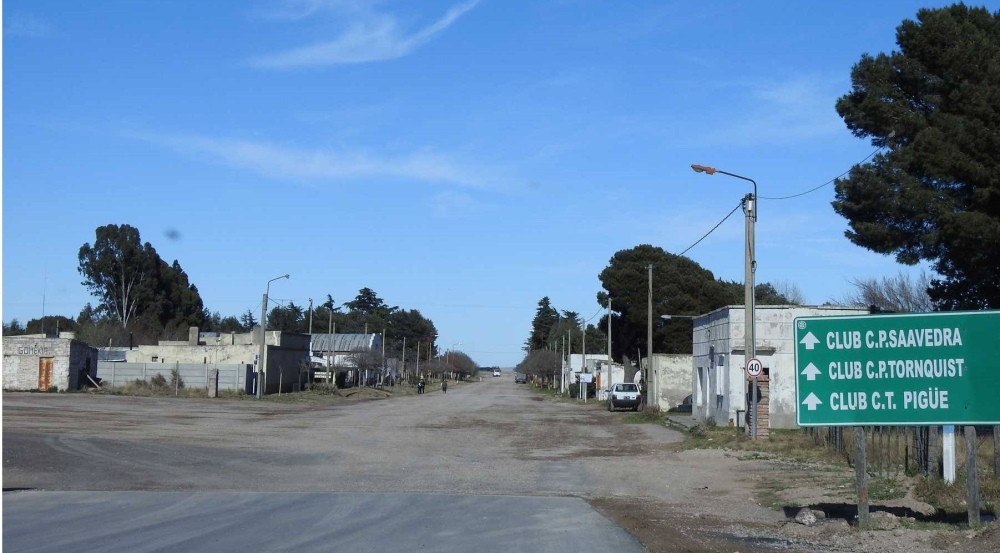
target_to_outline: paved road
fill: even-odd
[[[448,394],[435,393],[354,404],[321,407],[252,400],[201,400],[67,394],[3,394],[4,546],[8,551],[125,551],[196,550],[215,551],[278,550],[443,551],[643,551],[641,544],[582,500],[602,499],[610,506],[644,497],[696,502],[704,492],[697,475],[665,477],[673,458],[663,447],[680,435],[652,425],[621,425],[621,414],[545,399],[507,378],[486,378],[480,383],[451,387]]]

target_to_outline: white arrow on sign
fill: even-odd
[[[813,350],[815,345],[821,342],[809,331],[803,338],[800,343],[804,344],[807,350]]]
[[[802,404],[807,405],[809,411],[815,411],[817,405],[821,405],[822,401],[813,393],[810,393],[802,403]]]
[[[808,381],[814,381],[817,375],[821,374],[821,372],[813,363],[809,363],[801,373],[804,377],[805,375]]]

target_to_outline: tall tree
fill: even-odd
[[[912,265],[922,260],[931,261],[940,278],[931,281],[929,294],[941,309],[976,309],[1000,307],[1000,229],[1000,90],[1000,13],[958,4],[943,8],[918,10],[916,21],[904,20],[895,33],[899,51],[863,56],[851,71],[852,91],[839,99],[835,107],[849,128],[857,137],[870,138],[874,146],[888,149],[868,162],[852,168],[848,177],[837,181],[833,208],[850,222],[846,236],[854,243],[878,253],[893,254],[899,262]]]
[[[713,274],[688,258],[671,254],[658,247],[645,244],[616,252],[605,269],[599,274],[604,290],[597,295],[598,303],[606,306],[609,294],[613,298],[612,309],[616,315],[612,317],[612,354],[616,358],[626,355],[633,358],[640,350],[643,356],[647,354],[648,266],[653,264],[653,302],[654,338],[653,351],[659,353],[683,353],[691,351],[690,324],[666,324],[660,319],[661,315],[696,315],[710,311],[728,303],[725,287],[715,279]],[[606,328],[607,320],[605,316],[600,326]]]
[[[703,314],[729,304],[742,305],[744,301],[743,283],[716,280],[714,275],[689,258],[672,254],[652,245],[640,245],[633,248],[616,252],[599,276],[605,290],[596,295],[599,305],[607,305],[608,296],[612,297],[612,357],[647,355],[650,348],[647,341],[649,277],[648,266],[653,265],[653,340],[652,349],[654,353],[691,353],[691,319],[661,320],[662,315],[693,316]],[[759,304],[784,304],[789,302],[768,283],[760,283],[754,289]],[[602,329],[608,328],[606,315],[598,325]]]
[[[149,301],[152,273],[155,268],[146,249],[141,242],[138,229],[130,226],[109,224],[96,229],[96,239],[93,246],[86,242],[80,249],[78,256],[79,263],[78,270],[84,277],[83,285],[94,295],[99,298],[98,310],[112,314],[122,325],[127,327],[131,319],[137,312],[143,301]]]
[[[204,321],[204,306],[197,289],[190,281],[177,260],[170,264],[163,261],[149,242],[142,243],[138,229],[130,226],[110,224],[97,228],[94,244],[85,243],[78,252],[78,271],[85,277],[83,283],[99,301],[96,309],[90,309],[88,317],[101,319],[105,314],[120,324],[122,328],[139,332],[145,337],[167,334],[186,335],[188,326],[200,326]]]
[[[532,322],[532,327],[530,335],[525,344],[525,348],[530,351],[542,349],[550,345],[550,339],[551,333],[554,327],[559,320],[559,313],[551,304],[551,300],[546,296],[539,301],[535,316]]]

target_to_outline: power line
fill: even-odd
[[[739,204],[717,224],[710,230],[693,244],[678,254],[680,256],[682,256],[697,245],[706,238],[727,220],[738,209],[743,205],[742,200]]]
[[[850,172],[850,168],[839,175],[818,186],[800,193],[781,197],[759,197],[759,199],[768,200],[784,200],[799,197],[814,192],[822,188],[827,186]],[[854,165],[860,165],[882,150],[884,148],[877,148],[876,150]]]

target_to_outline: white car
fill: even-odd
[[[641,394],[638,385],[631,383],[618,383],[613,385],[608,397],[608,410],[613,411],[618,408],[623,407],[629,407],[637,412],[641,404]]]
[[[495,369],[493,372],[493,377],[501,377],[501,372],[499,369]]]

